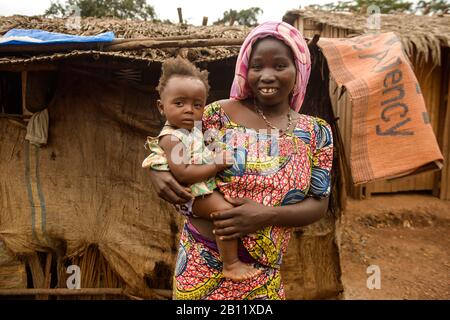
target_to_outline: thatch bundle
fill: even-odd
[[[450,15],[434,16],[419,16],[411,14],[380,14],[380,32],[394,32],[401,38],[405,51],[411,59],[412,56],[418,62],[426,63],[430,61],[437,65],[441,65],[441,47],[450,47]],[[300,16],[306,19],[311,19],[317,24],[321,24],[349,30],[353,35],[367,32],[368,14],[360,14],[345,12],[335,12],[307,9],[309,10],[294,10],[287,12],[284,18],[288,22]]]
[[[2,242],[0,240],[0,288],[10,289],[15,288],[21,288],[26,286],[27,282],[27,278],[25,269],[25,265],[18,260],[18,259],[9,253]]]
[[[124,20],[112,18],[85,18],[81,20],[80,29],[72,29],[67,23],[67,19],[56,18],[52,19],[38,16],[33,17],[17,16],[0,17],[0,35],[4,34],[9,30],[14,28],[31,29],[38,29],[47,31],[87,36],[109,31],[113,31],[117,39],[170,39],[174,40],[189,39],[243,39],[251,29],[245,27],[206,26],[198,27],[187,25],[175,25],[153,22],[134,20]],[[144,61],[161,61],[177,53],[179,49],[169,48],[167,49],[148,49],[113,52],[101,52],[104,50],[86,51],[72,51],[66,54],[73,56],[91,55],[96,54],[106,56],[111,56]],[[217,60],[236,56],[239,50],[239,46],[220,46],[212,47],[188,48],[185,53],[193,62]],[[33,61],[41,61],[56,60],[66,57],[63,53],[33,55]],[[7,55],[2,55],[0,59],[0,64],[9,63],[24,63],[29,61],[23,57]]]

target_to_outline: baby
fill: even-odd
[[[148,138],[147,145],[152,153],[144,160],[142,167],[156,170],[171,171],[173,175],[180,183],[189,187],[190,191],[195,198],[192,206],[195,218],[190,220],[202,220],[195,224],[203,236],[211,237],[213,228],[210,215],[215,212],[229,209],[234,207],[225,200],[222,194],[216,190],[215,175],[233,164],[234,160],[232,153],[225,151],[214,153],[204,145],[202,132],[194,126],[194,122],[201,122],[209,88],[207,71],[201,71],[188,61],[180,57],[167,59],[162,66],[162,73],[157,89],[160,95],[160,99],[157,103],[159,111],[165,116],[167,121],[157,138]],[[257,275],[261,272],[249,264],[241,262],[238,257],[238,240],[225,241],[216,236],[216,242],[223,264],[223,276],[234,281],[241,281]]]

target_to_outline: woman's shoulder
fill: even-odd
[[[218,121],[219,119],[225,122],[225,123],[229,123],[233,122],[232,119],[238,118],[239,112],[242,112],[243,110],[242,106],[246,106],[240,100],[228,99],[221,100],[215,101],[205,107],[203,114],[203,121]]]
[[[243,103],[239,100],[231,99],[221,99],[223,100],[218,100],[210,103],[210,104],[206,106],[205,111],[206,109],[215,110],[219,110],[221,109],[226,113],[233,110],[237,107],[241,106],[242,104]]]
[[[314,116],[303,114],[297,114],[296,126],[293,134],[308,144],[312,144],[314,147],[323,145],[327,145],[332,143],[332,131],[330,125],[324,119]]]

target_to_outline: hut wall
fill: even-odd
[[[450,49],[447,48],[445,58],[446,56],[446,63],[447,85],[443,82],[445,86],[446,90],[444,98],[446,101],[444,100],[442,105],[445,112],[442,112],[441,115],[443,117],[442,138],[442,143],[441,147],[443,151],[444,159],[444,166],[441,177],[440,182],[441,189],[440,190],[440,199],[450,200],[450,81],[449,77],[450,63]]]
[[[340,277],[341,273],[338,245],[336,239],[336,220],[332,215],[328,215],[318,222],[301,229],[294,231],[290,241],[287,253],[283,259],[281,271],[286,293],[286,299],[317,299],[338,298],[343,289]]]
[[[328,38],[346,38],[349,34],[354,33],[350,30],[346,29],[334,27],[326,24],[319,23],[309,18],[304,18],[300,17],[294,22],[294,26],[307,38],[312,38],[316,34],[320,34],[321,37]]]
[[[345,168],[348,169],[342,174],[345,174],[345,181],[352,181],[351,174],[348,168],[350,168],[351,137],[352,127],[352,105],[346,91],[339,88],[336,82],[331,77],[330,79],[329,94],[335,116],[338,118],[337,123],[341,136],[344,154],[342,155],[346,164]],[[350,184],[346,184],[346,193],[355,198],[361,198],[363,190],[362,186],[353,186]]]

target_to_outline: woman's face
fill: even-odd
[[[281,41],[274,38],[270,37],[257,41],[253,48],[249,62],[249,67],[247,76],[247,80],[253,94],[260,104],[270,106],[285,103],[289,104],[289,96],[295,84],[296,74],[296,69],[292,53],[289,47]]]

